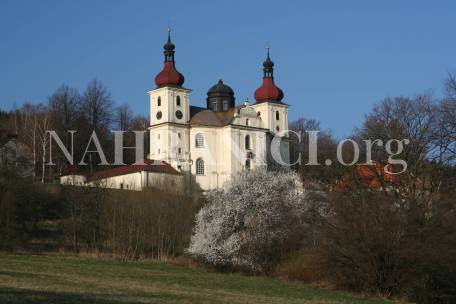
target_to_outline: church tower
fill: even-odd
[[[273,169],[288,169],[290,162],[290,139],[287,133],[280,133],[288,130],[288,105],[282,102],[284,95],[282,90],[274,83],[274,62],[270,59],[269,48],[267,50],[267,57],[263,64],[263,84],[255,91],[254,95],[256,102],[253,106],[257,112],[258,117],[260,117],[262,122],[262,127],[269,130],[270,134],[267,138],[267,145],[268,149],[267,154],[267,158],[268,168]],[[272,143],[273,137],[278,135],[280,135],[281,141],[279,153],[272,152]],[[277,160],[278,155],[280,153],[281,163]]]
[[[263,123],[263,127],[269,129],[272,134],[276,134],[285,130],[288,130],[288,105],[282,102],[284,96],[283,92],[274,82],[274,62],[270,59],[269,48],[267,50],[267,57],[263,64],[263,84],[255,91],[254,95],[256,102],[254,106],[257,112],[257,114],[261,119]]]
[[[162,71],[157,74],[155,78],[156,88],[148,92],[150,99],[150,154],[149,158],[156,160],[163,160],[168,162],[177,168],[180,167],[179,163],[186,160],[189,154],[188,140],[189,132],[187,124],[190,118],[189,99],[190,90],[183,87],[184,77],[175,67],[174,51],[175,46],[171,41],[171,34],[168,28],[168,39],[164,46],[164,65]]]

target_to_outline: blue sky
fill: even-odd
[[[455,1],[101,1],[46,1],[0,0],[0,107],[9,110],[15,101],[19,105],[25,100],[36,102],[44,101],[63,82],[82,90],[95,76],[107,86],[116,102],[130,104],[135,113],[148,113],[148,98],[146,91],[154,86],[154,77],[161,70],[163,60],[162,47],[166,39],[167,23],[171,24],[176,51],[176,66],[185,76],[185,86],[193,90],[191,101],[193,105],[205,106],[206,91],[221,77],[234,89],[238,104],[247,98],[252,101],[254,91],[261,83],[262,74],[261,65],[265,56],[266,41],[270,41],[272,58],[276,65],[275,76],[276,82],[285,92],[284,101],[290,104],[290,121],[300,117],[316,118],[322,122],[323,128],[330,129],[339,137],[348,135],[375,103],[387,96],[414,95],[430,90],[438,97],[442,95],[442,83],[448,72],[456,71]]]

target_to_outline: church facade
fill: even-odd
[[[288,169],[290,161],[290,141],[287,135],[288,125],[288,105],[282,102],[284,95],[282,91],[274,82],[274,64],[270,58],[268,49],[267,57],[263,64],[263,83],[254,93],[255,103],[244,102],[236,107],[234,90],[220,80],[207,91],[206,108],[192,106],[190,96],[191,90],[184,87],[184,76],[176,69],[175,56],[175,47],[168,34],[168,40],[164,47],[164,66],[155,78],[156,88],[148,92],[150,97],[150,159],[165,161],[182,173],[190,175],[203,190],[221,188],[233,175],[243,170],[251,170],[262,167],[271,169],[276,168]],[[280,157],[273,157],[274,149],[279,153]],[[275,136],[278,146],[272,142]]]
[[[163,175],[162,169],[153,169],[166,165],[166,174],[180,175],[178,183],[180,188],[196,186],[203,190],[221,188],[236,174],[244,170],[254,170],[259,168],[289,170],[290,160],[290,139],[288,135],[288,105],[282,101],[284,94],[274,81],[274,64],[270,58],[269,49],[263,65],[263,77],[261,86],[254,92],[255,103],[244,102],[236,106],[234,90],[220,80],[207,91],[206,107],[196,107],[191,104],[191,90],[184,86],[184,76],[176,69],[175,54],[175,47],[168,32],[168,39],[164,46],[164,67],[155,77],[155,88],[149,91],[150,115],[150,153],[147,158],[148,167],[131,165],[123,169],[107,170],[98,176],[103,176],[106,182],[109,177],[110,188],[125,188],[137,190],[150,186],[155,187],[154,179],[148,179],[148,183],[130,178],[126,180],[119,172],[140,173],[147,169],[146,177],[157,170]],[[130,182],[136,185],[126,185]],[[72,179],[67,176],[65,180]]]

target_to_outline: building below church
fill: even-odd
[[[176,69],[175,58],[175,47],[168,32],[168,40],[164,46],[164,67],[155,77],[156,88],[148,92],[150,99],[150,153],[145,165],[131,165],[100,171],[89,177],[68,175],[61,178],[61,183],[71,183],[78,180],[78,184],[93,185],[95,181],[101,182],[107,187],[140,190],[146,187],[152,187],[163,189],[175,184],[175,190],[196,186],[203,190],[220,188],[235,175],[244,170],[253,170],[258,168],[288,170],[290,161],[290,139],[288,135],[288,105],[282,101],[284,96],[283,91],[274,83],[274,64],[270,58],[269,49],[263,65],[263,77],[262,84],[254,93],[255,103],[244,102],[236,106],[234,90],[220,80],[207,91],[206,108],[192,106],[190,100],[191,90],[184,87],[184,76]]]

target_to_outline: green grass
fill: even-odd
[[[160,263],[136,262],[124,262],[100,259],[63,256],[0,254],[0,303],[47,303],[82,303],[105,304],[136,303],[276,303],[366,303],[371,304],[392,303],[381,299],[358,298],[330,291],[312,288],[303,284],[293,284],[270,278],[247,276],[239,274],[226,274],[214,273]]]

